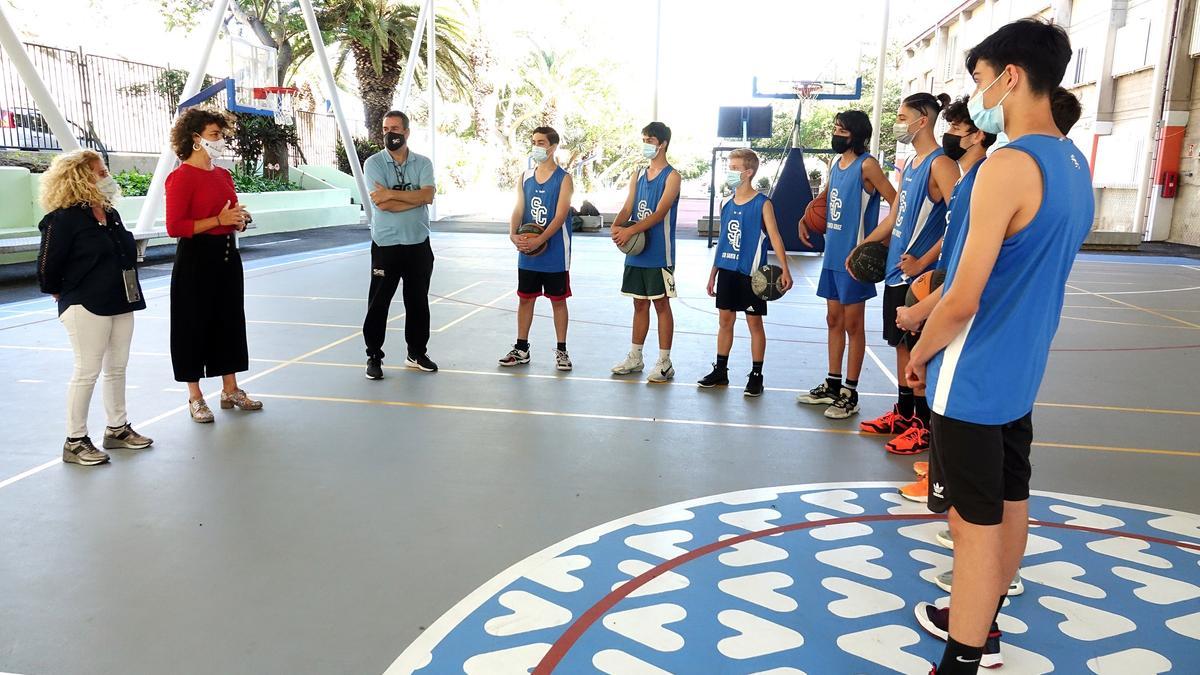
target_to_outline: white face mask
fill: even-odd
[[[647,143],[643,143],[642,150],[643,157],[647,159],[653,159],[657,155],[659,146]]]
[[[540,146],[533,146],[531,152],[531,158],[538,163],[543,162],[549,157],[547,148]]]
[[[217,141],[211,141],[202,137],[200,137],[198,144],[207,152],[210,157],[214,159],[226,152],[227,148],[227,141],[223,138]]]
[[[113,177],[110,175],[99,179],[96,184],[98,191],[111,203],[116,197],[120,195],[120,187]]]

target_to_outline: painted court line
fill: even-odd
[[[1084,291],[1087,293],[1114,303],[1137,309],[1155,316],[1179,323],[1192,328],[1200,328],[1200,324],[1196,324],[1191,322],[1164,314],[1154,310],[1142,307],[1106,296],[1116,294],[1102,294],[1089,291]],[[1067,287],[1082,290],[1075,286],[1067,284]]]
[[[882,372],[889,381],[895,386],[899,386],[897,376],[886,366],[875,352],[870,345],[866,345],[865,352]],[[817,288],[817,284],[808,276],[803,277],[815,292]],[[850,348],[847,343],[846,349]]]

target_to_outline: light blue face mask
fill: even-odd
[[[995,80],[968,101],[968,111],[972,121],[976,127],[986,133],[999,134],[1004,133],[1004,114],[1002,104],[1007,97],[1012,91],[1011,87],[994,107],[986,108],[983,101],[984,94],[998,82],[1006,74],[1002,72]]]
[[[726,180],[725,178],[726,185],[732,189],[736,189],[742,182],[741,172],[732,170],[728,170],[726,174]]]
[[[988,156],[1011,142],[1006,133],[1000,132],[997,136],[996,140],[988,150]]]
[[[531,158],[536,162],[540,163],[545,161],[549,157],[547,148],[540,146],[533,146],[531,154]]]
[[[643,143],[642,150],[643,157],[647,159],[653,159],[657,155],[659,146],[647,143]]]

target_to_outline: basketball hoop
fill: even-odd
[[[294,124],[294,110],[293,97],[299,90],[295,87],[284,87],[272,86],[270,87],[256,87],[252,89],[252,95],[255,101],[262,104],[265,109],[273,110],[275,122],[280,125],[289,125]]]
[[[802,100],[811,100],[824,88],[821,82],[801,81],[793,84],[793,92]]]

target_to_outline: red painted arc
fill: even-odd
[[[755,532],[751,532],[703,546],[666,561],[616,588],[592,606],[570,625],[555,642],[533,671],[533,675],[550,675],[585,632],[604,615],[632,593],[659,576],[693,560],[741,543],[794,531],[854,523],[893,521],[925,521],[946,520],[944,515],[931,513],[899,515],[878,514],[793,523]],[[1031,525],[1084,532],[1107,536],[1124,537],[1163,545],[1179,547],[1200,552],[1199,544],[1113,530],[1035,520],[1030,520]]]

